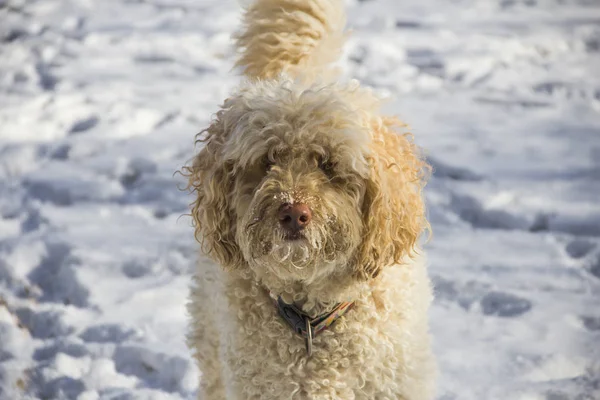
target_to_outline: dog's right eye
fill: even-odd
[[[267,172],[272,168],[275,163],[269,157],[265,157],[262,162],[263,169]]]

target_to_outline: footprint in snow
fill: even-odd
[[[475,228],[490,229],[523,230],[527,229],[529,223],[523,218],[512,214],[502,209],[487,209],[475,198],[467,195],[457,194],[452,194],[450,202],[450,208],[464,221],[470,224]]]
[[[133,57],[133,61],[136,63],[147,64],[161,64],[177,62],[174,58],[166,55],[156,54],[141,54]]]
[[[546,396],[546,400],[569,400],[569,396],[561,392],[549,391]]]
[[[30,273],[28,277],[30,281],[42,290],[41,301],[45,301],[73,305],[77,307],[84,307],[88,306],[89,290],[79,282],[76,272],[76,268],[78,261],[71,253],[71,249],[69,245],[58,242],[50,242],[46,244],[47,251],[45,256],[39,265]]]
[[[515,295],[503,292],[489,292],[480,300],[480,304],[483,314],[487,315],[503,317],[514,317],[519,316],[527,312],[532,308],[532,302],[524,298],[519,297]]]
[[[185,392],[193,391],[196,384],[194,381],[195,371],[192,361],[180,357],[154,352],[142,347],[132,346],[120,346],[115,350],[113,358],[115,365],[117,371],[123,374],[136,376],[144,382],[147,387],[154,388],[160,388],[170,392],[174,391]]]
[[[37,230],[43,225],[47,224],[48,220],[42,216],[38,208],[28,207],[26,209],[26,217],[22,220],[21,227],[22,232],[25,233],[32,232]]]
[[[600,252],[591,263],[589,267],[589,272],[594,276],[599,279],[600,279]]]
[[[120,343],[130,338],[134,337],[139,334],[134,330],[115,324],[101,324],[87,328],[80,336],[80,338],[87,342],[104,343]]]
[[[68,160],[71,149],[71,145],[65,143],[59,145],[55,147],[50,150],[49,155],[51,159],[60,160]]]
[[[99,118],[95,116],[92,116],[80,119],[73,123],[68,133],[71,135],[74,134],[78,134],[90,130],[96,126],[99,122]]]
[[[432,280],[434,288],[435,299],[439,301],[441,300],[452,301],[456,300],[459,294],[459,291],[456,286],[456,283],[452,281],[439,276],[432,276]]]
[[[66,376],[61,376],[54,379],[52,373],[48,370],[49,368],[38,367],[29,371],[27,382],[28,381],[27,391],[31,394],[40,399],[77,399],[80,394],[85,390],[85,384],[80,380]]]
[[[156,173],[157,168],[155,163],[153,161],[143,158],[133,158],[128,164],[124,171],[120,174],[119,180],[125,187],[130,188],[134,186],[138,182],[139,182],[143,175],[148,175]]]
[[[442,162],[434,158],[429,157],[428,160],[429,163],[433,169],[433,176],[437,178],[448,179],[459,181],[479,181],[483,179],[482,176],[468,169],[460,167],[452,166]]]
[[[583,239],[576,239],[567,244],[565,249],[568,254],[573,258],[577,259],[585,257],[596,245],[596,244],[590,241]]]
[[[399,29],[415,29],[422,28],[423,24],[415,20],[396,20],[395,27]]]
[[[585,328],[590,331],[600,331],[600,317],[586,316],[581,316],[581,321],[582,321]]]
[[[155,265],[149,261],[145,260],[131,260],[124,263],[122,267],[123,273],[128,277],[133,279],[142,277],[147,275],[151,273],[155,270]]]
[[[35,350],[33,354],[33,359],[37,361],[52,360],[57,354],[61,353],[66,354],[72,357],[77,358],[87,355],[89,352],[85,345],[71,339],[61,338],[49,345]]]
[[[31,198],[39,200],[43,202],[49,202],[61,206],[68,206],[72,204],[74,200],[70,188],[60,182],[54,182],[41,179],[25,179],[24,184],[28,191]]]
[[[24,307],[16,309],[15,313],[21,325],[28,329],[28,330],[34,338],[41,339],[45,339],[68,335],[72,333],[73,329],[65,324],[60,313],[56,311],[43,311],[37,312],[28,307]]]

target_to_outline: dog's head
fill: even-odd
[[[386,266],[401,262],[403,257],[412,253],[416,241],[426,225],[422,195],[424,165],[409,137],[394,132],[395,120],[378,117],[365,99],[370,94],[353,89],[329,86],[298,89],[291,82],[279,81],[253,84],[227,100],[208,129],[202,132],[199,140],[205,144],[189,169],[190,185],[197,195],[192,210],[198,240],[203,244],[203,249],[226,268],[251,268],[260,276],[268,275],[284,281],[312,281],[335,272],[351,273],[358,278],[374,277]]]

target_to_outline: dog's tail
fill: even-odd
[[[251,78],[260,79],[276,78],[281,72],[292,76],[313,74],[335,61],[339,56],[344,40],[345,15],[342,0],[252,0],[245,10],[242,29],[235,35],[236,43],[240,53],[236,66],[242,67],[245,75]]]

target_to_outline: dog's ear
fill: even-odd
[[[236,219],[235,212],[230,203],[234,177],[232,162],[224,160],[223,153],[223,147],[228,135],[224,117],[226,110],[221,110],[208,128],[201,132],[198,136],[197,142],[205,144],[194,160],[192,166],[185,168],[189,181],[188,186],[191,191],[196,194],[196,200],[191,204],[192,208],[191,213],[194,222],[196,239],[201,243],[203,251],[215,259],[225,268],[239,266],[242,261],[241,251],[235,240]]]
[[[357,253],[355,268],[358,277],[364,279],[376,277],[384,267],[401,263],[404,257],[414,255],[416,242],[428,225],[426,220],[422,191],[428,171],[428,166],[422,159],[418,149],[413,143],[410,135],[397,133],[395,128],[404,126],[395,118],[381,118],[371,122],[372,142],[372,151],[369,159],[370,167],[370,175],[366,182],[366,189],[363,204],[363,239]]]

